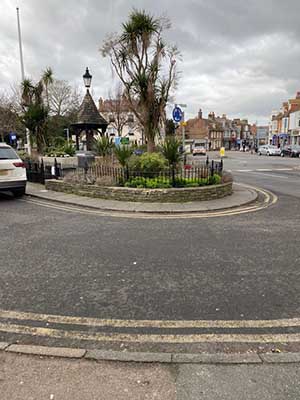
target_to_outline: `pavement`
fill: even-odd
[[[59,349],[52,349],[52,354],[46,349],[21,346],[12,346],[11,352],[0,351],[0,386],[1,400],[38,400],[42,399],[59,400],[121,400],[125,399],[132,400],[152,399],[161,400],[238,400],[242,399],[249,400],[255,399],[266,400],[298,399],[300,394],[300,383],[299,378],[300,370],[299,353],[296,361],[292,356],[283,358],[278,354],[270,354],[257,361],[251,354],[246,357],[234,361],[234,356],[231,360],[221,355],[210,361],[202,356],[203,361],[199,363],[184,362],[170,363],[144,362],[145,363],[104,361],[100,358],[84,358],[81,350]]]
[[[233,194],[224,198],[215,200],[194,202],[176,203],[154,203],[128,202],[100,199],[89,198],[81,196],[46,190],[43,185],[28,182],[26,191],[27,195],[44,200],[58,202],[66,205],[70,205],[107,211],[138,213],[195,213],[236,208],[253,203],[257,200],[258,194],[255,189],[235,184],[233,186]]]

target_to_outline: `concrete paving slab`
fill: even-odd
[[[300,363],[300,353],[268,353],[264,354],[261,354],[260,356],[264,363]]]
[[[5,342],[0,342],[0,350],[5,350],[9,345],[9,343]]]
[[[151,363],[155,362],[164,363],[171,363],[171,354],[165,353],[150,353],[138,352],[116,351],[94,350],[88,350],[86,354],[85,358],[89,359],[102,360],[120,361],[133,362],[140,362]]]
[[[190,363],[211,364],[258,364],[263,362],[257,354],[226,354],[222,353],[208,354],[201,353],[203,354],[176,354],[172,355],[172,362],[177,363]]]
[[[177,382],[177,400],[184,400],[264,400],[295,400],[300,398],[300,364],[278,365],[238,365],[234,366],[214,365],[190,365],[186,364],[179,367]]]
[[[105,362],[92,362],[84,359],[78,360],[45,358],[41,359],[35,356],[22,356],[15,354],[1,352],[0,357],[0,400],[28,400],[32,399],[69,400],[139,400],[143,399],[168,400],[176,400],[175,378],[170,368],[166,366],[154,364],[144,364]]]
[[[8,352],[27,354],[55,357],[76,358],[81,358],[85,356],[86,350],[82,349],[69,348],[57,347],[52,347],[28,345],[15,345],[15,344],[10,346],[5,350]]]

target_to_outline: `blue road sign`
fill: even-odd
[[[176,122],[180,122],[183,118],[183,113],[180,107],[176,106],[175,108],[174,106],[173,113],[173,120]]]
[[[14,141],[18,138],[17,137],[16,133],[12,132],[10,132],[9,137],[10,137],[10,141]]]

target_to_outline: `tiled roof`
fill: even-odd
[[[108,124],[106,120],[102,117],[97,108],[92,97],[89,92],[88,90],[79,109],[79,111],[77,115],[77,120],[75,124],[72,125],[75,126],[79,126],[86,125],[94,127],[106,127]]]

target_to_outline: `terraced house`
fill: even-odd
[[[269,143],[281,147],[288,144],[295,145],[300,145],[300,92],[297,92],[295,99],[290,99],[286,102],[283,102],[279,112],[275,111],[272,112],[269,124]]]

